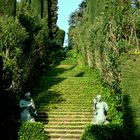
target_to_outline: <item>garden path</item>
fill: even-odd
[[[34,89],[34,98],[38,112],[39,116],[38,120],[44,123],[44,126],[45,130],[48,134],[51,140],[79,140],[86,125],[90,124],[92,120],[92,101],[96,94],[102,90],[96,80],[96,75],[93,71],[92,73],[87,67],[86,69],[80,66],[72,65],[57,65],[59,66],[54,66],[48,69],[45,73],[41,79],[39,86]]]

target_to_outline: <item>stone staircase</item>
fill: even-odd
[[[75,111],[74,113],[70,115],[66,112],[63,112],[63,115],[62,115],[58,113],[59,114],[54,114],[52,118],[51,117],[50,115],[49,122],[49,123],[44,125],[45,131],[47,131],[48,132],[50,137],[51,137],[51,140],[70,140],[68,139],[75,140],[79,140],[84,129],[87,124],[90,123],[91,119],[91,117],[90,112],[87,117],[86,115],[86,119],[84,118],[85,114],[82,112],[81,111],[81,115],[77,115],[77,114]]]
[[[87,125],[91,123],[92,119],[92,100],[94,96],[95,98],[95,88],[98,89],[98,87],[95,83],[94,79],[90,77],[74,77],[74,72],[76,76],[81,71],[71,72],[71,66],[65,71],[65,75],[64,73],[56,75],[56,70],[53,69],[53,74],[51,73],[47,74],[43,81],[44,83],[44,80],[49,81],[46,85],[44,84],[45,87],[47,87],[47,91],[43,91],[40,95],[46,93],[48,97],[53,93],[59,94],[58,98],[54,96],[55,100],[56,101],[51,101],[47,104],[43,103],[38,110],[38,120],[44,124],[44,128],[50,138],[50,140],[80,140],[82,133]],[[62,66],[58,66],[57,69],[66,69],[66,67]],[[68,69],[70,68],[70,72]]]
[[[77,107],[77,109],[72,109],[70,108],[71,104],[67,105],[69,104],[63,104],[65,107],[65,111],[63,108],[61,111],[61,109],[50,111],[48,113],[48,122],[49,123],[45,124],[46,115],[44,115],[44,113],[39,112],[39,115],[40,121],[44,123],[44,127],[45,131],[49,134],[50,138],[50,140],[80,140],[80,138],[84,129],[86,126],[86,125],[90,124],[92,119],[92,115],[91,111],[86,111],[86,108],[82,108],[83,104],[78,105],[78,104],[75,103],[73,106]],[[44,118],[44,122],[43,120]],[[72,110],[74,111],[71,111]]]

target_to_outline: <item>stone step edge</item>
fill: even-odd
[[[67,115],[76,114],[89,114],[93,113],[89,111],[83,112],[71,112],[73,111],[68,112],[64,112],[54,111],[56,112],[52,111],[54,112],[49,112],[43,113],[45,112],[40,113],[42,112],[38,112],[37,111],[38,115],[44,114],[42,115],[47,114],[69,114]]]
[[[48,122],[48,126],[50,124],[64,124],[73,125],[73,124],[77,125],[80,124],[78,125],[83,124],[88,124],[89,122],[90,121],[84,122],[86,121],[80,122],[71,121],[69,122],[65,121],[65,122],[51,121],[53,122]]]
[[[76,138],[80,138],[82,134],[60,134],[50,133],[49,136],[53,138],[59,138],[57,137],[66,138],[74,138],[72,137]]]
[[[44,118],[38,118],[38,120],[42,120],[53,121],[61,121],[59,122],[64,121],[77,121],[75,122],[80,121],[89,121],[93,118],[47,118],[47,120],[44,116]]]
[[[70,111],[66,111],[64,110],[63,112],[57,111],[53,112],[55,111],[49,112],[51,111],[47,112],[48,111],[40,113],[37,112],[38,116],[45,116],[49,114],[57,114],[55,113],[59,114],[57,113],[61,114],[65,114],[63,113],[67,114],[92,114],[94,112],[88,111],[89,112],[85,111],[79,111],[81,110],[77,111],[73,111],[70,113],[68,112]],[[62,111],[62,110],[61,109],[61,111]]]
[[[68,125],[75,124],[86,124],[90,122],[89,120],[85,121],[60,121],[54,120],[56,121],[49,121],[48,124],[70,124]]]
[[[50,128],[57,129],[55,128],[60,129],[83,129],[88,125],[83,125],[73,126],[63,125],[65,126],[61,125],[62,126],[58,125],[60,126],[56,125],[55,126],[53,125],[48,125],[44,124],[44,129]]]
[[[74,134],[81,134],[83,131],[83,129],[77,129],[79,130],[75,129],[66,129],[68,130],[60,129],[43,129],[49,133],[56,133],[61,134],[61,133]]]

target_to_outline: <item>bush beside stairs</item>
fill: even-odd
[[[51,140],[80,140],[80,138],[85,127],[92,122],[93,113],[92,108],[92,101],[93,99],[102,89],[99,84],[97,78],[96,74],[88,69],[81,66],[73,65],[59,65],[57,66],[53,66],[46,71],[43,75],[40,82],[33,91],[34,99],[38,113],[38,116],[37,121],[43,122],[45,130],[50,139]]]

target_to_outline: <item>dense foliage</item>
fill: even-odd
[[[12,17],[7,18],[3,17],[1,17],[0,20],[0,55],[2,56],[3,60],[3,66],[4,64],[3,70],[6,72],[8,72],[8,76],[6,73],[3,78],[5,85],[4,85],[5,87],[3,88],[8,88],[12,85],[14,89],[15,83],[17,81],[15,81],[18,76],[19,73],[20,75],[21,70],[19,67],[19,62],[21,58],[23,43],[28,37],[28,35],[26,31],[18,21],[16,18],[16,20]],[[10,82],[11,80],[11,84]]]
[[[110,90],[110,95],[105,95],[111,103],[112,108],[117,109],[114,113],[110,110],[110,115],[114,114],[113,117],[116,122],[112,122],[113,125],[120,124],[119,128],[123,126],[122,121],[122,117],[125,110],[123,110],[123,103],[122,99],[123,99],[121,87],[121,68],[120,70],[121,62],[121,55],[131,50],[135,51],[139,51],[139,27],[138,23],[139,15],[138,17],[139,10],[135,8],[136,4],[134,4],[135,6],[131,8],[131,1],[119,0],[116,1],[112,0],[87,0],[87,7],[82,10],[80,8],[73,13],[70,17],[69,40],[69,44],[70,48],[77,49],[77,52],[82,54],[85,64],[89,66],[89,68],[99,70],[102,79],[104,83]],[[98,129],[93,135],[97,133]]]
[[[43,70],[51,64],[58,63],[63,59],[64,55],[63,44],[65,33],[64,31],[60,29],[56,26],[57,16],[57,3],[53,0],[48,7],[48,0],[30,0],[28,1],[22,0],[16,3],[16,0],[4,0],[6,1],[1,0],[0,3],[1,8],[0,9],[0,60],[0,92],[1,90],[0,97],[0,103],[1,109],[0,107],[1,112],[0,114],[2,121],[0,121],[0,128],[3,128],[3,123],[7,131],[4,130],[4,133],[5,139],[16,139],[15,134],[13,138],[13,135],[11,129],[17,131],[18,127],[14,128],[16,122],[19,118],[19,109],[17,105],[23,93],[30,90],[34,83],[33,81],[37,80],[41,74]],[[50,18],[53,14],[53,19],[48,19],[48,15],[50,12]],[[9,123],[14,125],[7,128]],[[6,133],[10,133],[9,137],[5,135]],[[6,104],[4,108],[3,108],[2,104]],[[52,38],[52,32],[53,34],[53,41]]]
[[[0,15],[4,15],[2,14],[7,15],[13,15],[14,17],[15,13],[16,9],[15,11],[16,5],[16,0],[0,0]]]
[[[0,18],[0,31],[1,29],[0,36],[1,41],[0,52],[1,57],[2,55],[3,65],[4,63],[3,69],[8,75],[3,74],[4,77],[2,79],[6,82],[8,81],[8,85],[7,83],[4,84],[4,89],[8,88],[12,89],[15,93],[21,92],[26,87],[26,83],[32,79],[31,77],[35,74],[37,69],[39,70],[41,66],[45,64],[48,65],[50,64],[63,55],[61,47],[63,46],[65,32],[57,27],[56,28],[57,14],[57,3],[53,1],[53,2],[49,3],[49,10],[47,9],[48,5],[48,1],[37,1],[39,0],[26,1],[20,0],[22,1],[17,3],[16,14],[16,18],[9,17],[9,18],[5,16]],[[48,19],[48,13],[44,11],[49,11],[50,16],[53,15],[54,20]],[[55,24],[55,31],[50,27]],[[52,39],[52,35],[50,35],[50,32],[53,32],[53,41]],[[5,4],[3,1],[2,6]],[[8,15],[5,12],[4,15]],[[13,9],[15,10],[15,6]],[[60,56],[59,54],[60,51]],[[58,58],[57,56],[58,53]]]
[[[38,122],[24,122],[26,123],[22,123],[22,125],[20,127],[19,134],[18,132],[19,140],[46,140],[48,139],[44,132],[43,124]]]
[[[106,1],[97,1],[89,0],[88,2],[88,6],[83,15],[81,19],[80,13],[76,15],[77,11],[75,12],[76,18],[73,13],[70,20],[70,34],[69,32],[70,39],[70,43],[74,45],[77,49],[81,51],[86,63],[91,68],[99,69],[101,73],[102,77],[102,78],[107,85],[112,89],[112,93],[119,93],[121,92],[119,87],[120,81],[121,83],[120,66],[120,58],[121,54],[126,52],[131,49],[137,48],[137,50],[139,49],[138,38],[138,36],[136,32],[136,24],[135,24],[138,16],[138,12],[134,9],[135,13],[131,12],[134,10],[130,7],[130,1],[125,2],[108,0]]]
[[[48,7],[49,9],[48,4],[48,0],[43,0],[42,3],[43,4],[42,7],[42,17],[47,20],[48,23]]]
[[[82,140],[125,140],[125,137],[122,130],[124,129],[119,125],[115,125],[109,124],[107,125],[94,125],[96,126],[91,125],[87,127],[81,139]]]
[[[35,14],[39,16],[40,17],[42,17],[42,9],[43,11],[42,6],[42,0],[32,0],[31,3],[31,8]]]
[[[49,6],[48,11],[48,23],[49,31],[49,35],[51,38],[52,39],[56,38],[55,37],[55,36],[57,29],[57,25],[56,24],[58,17],[57,13],[58,9],[58,5],[57,7],[58,1],[59,0],[49,0],[48,3],[48,8]]]

